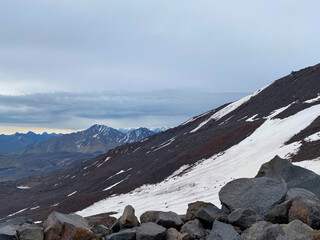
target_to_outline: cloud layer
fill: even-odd
[[[0,10],[0,74],[1,122],[11,124],[24,124],[36,126],[55,123],[60,128],[70,128],[75,124],[83,126],[100,119],[119,125],[133,126],[142,121],[139,125],[170,125],[239,97],[229,92],[252,92],[291,72],[320,62],[320,50],[319,46],[320,30],[319,12],[320,2],[316,0],[304,1],[295,0],[229,1],[205,0],[201,1],[181,0],[140,0],[120,1],[98,0],[45,0],[2,0]]]

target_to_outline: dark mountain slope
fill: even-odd
[[[108,197],[105,207],[113,208],[122,204],[127,204],[128,199],[136,204],[138,213],[151,201],[156,201],[158,209],[169,209],[174,206],[184,204],[199,197],[203,200],[214,198],[215,193],[220,189],[223,184],[233,178],[255,175],[261,163],[266,162],[278,154],[288,156],[299,154],[304,145],[302,141],[305,136],[302,132],[299,138],[299,132],[314,124],[312,128],[316,131],[319,126],[315,121],[320,114],[319,100],[309,101],[317,97],[320,92],[320,64],[291,74],[273,83],[266,88],[236,102],[221,107],[191,119],[177,127],[149,137],[139,142],[124,145],[116,148],[62,174],[38,180],[37,184],[30,180],[2,184],[2,189],[10,194],[0,194],[0,203],[7,206],[0,209],[0,217],[4,217],[23,209],[19,214],[29,216],[36,220],[43,219],[53,210],[64,212],[74,212],[82,209],[101,199]],[[30,183],[34,186],[28,190],[14,189],[18,185],[27,185]],[[294,136],[297,147],[286,143]],[[308,160],[310,155],[302,154],[298,160]],[[30,210],[34,205],[41,206],[35,210]],[[314,151],[313,157],[319,157],[320,155]],[[308,130],[308,135],[316,132]],[[146,184],[155,184],[148,187]]]

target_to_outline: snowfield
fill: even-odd
[[[284,110],[289,106],[277,110],[271,113],[264,123],[253,133],[241,142],[225,151],[213,156],[208,159],[204,159],[187,172],[184,172],[182,176],[177,176],[177,173],[187,169],[187,166],[183,166],[178,171],[161,183],[150,185],[145,185],[129,193],[116,196],[112,196],[104,200],[100,201],[76,213],[82,216],[88,216],[106,212],[117,211],[116,217],[120,216],[125,206],[129,204],[135,208],[138,216],[148,210],[173,211],[181,214],[185,214],[187,208],[187,204],[198,200],[211,202],[216,205],[220,206],[218,195],[219,190],[228,182],[233,179],[248,177],[254,177],[263,163],[267,162],[277,155],[281,157],[288,157],[290,154],[295,153],[301,144],[297,142],[288,145],[284,145],[291,137],[307,127],[320,115],[320,105],[316,105],[298,112],[294,115],[284,119],[272,118]],[[305,167],[320,173],[320,160],[316,159],[310,162],[306,161],[295,164],[300,166]],[[228,112],[235,107],[247,100],[245,99],[228,108]]]

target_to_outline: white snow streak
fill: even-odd
[[[272,115],[252,134],[237,145],[230,148],[223,153],[217,154],[208,159],[204,160],[200,163],[181,176],[174,175],[169,177],[164,181],[160,183],[152,185],[145,185],[129,193],[111,197],[107,199],[100,201],[85,209],[77,213],[83,216],[88,216],[105,212],[114,211],[118,211],[117,218],[122,213],[123,209],[126,205],[131,204],[136,210],[137,216],[147,210],[154,209],[162,211],[174,211],[183,215],[186,211],[188,203],[199,200],[211,202],[219,206],[218,192],[226,183],[235,178],[248,177],[254,177],[262,164],[270,160],[277,155],[282,157],[295,151],[297,146],[294,144],[284,145],[291,137],[307,127],[320,115],[320,105],[315,105],[294,115],[284,119],[271,119]],[[314,162],[312,168],[316,165],[319,169],[320,162]],[[183,166],[181,170],[187,167]]]
[[[124,181],[125,179],[122,180],[102,190],[105,191],[106,191],[114,187]]]
[[[255,115],[251,117],[246,120],[247,122],[251,122],[255,121],[255,119],[258,115],[259,114],[255,114]]]
[[[318,94],[318,97],[305,101],[303,102],[306,103],[310,103],[308,104],[316,102],[320,100],[320,94]]]
[[[69,197],[75,194],[77,191],[75,191],[71,193],[66,196]]]

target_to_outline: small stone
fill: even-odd
[[[185,235],[184,235],[179,232],[174,228],[169,228],[166,232],[166,240],[181,240],[183,239]]]
[[[284,233],[280,225],[278,224],[272,224],[268,222],[264,221],[259,221],[243,232],[241,236],[241,240],[276,240],[279,235],[283,235]]]

